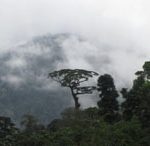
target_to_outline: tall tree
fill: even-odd
[[[118,95],[118,93],[115,87],[113,78],[109,74],[105,74],[103,75],[98,78],[98,82],[97,87],[98,85],[99,96],[101,100],[98,103],[98,105],[102,114],[106,114],[110,113],[111,114],[115,113],[116,110],[117,112],[119,108],[117,99]]]
[[[126,92],[122,92],[123,94],[123,98],[124,96],[126,100],[125,101],[122,105],[123,112],[124,118],[128,120],[132,118],[133,115],[135,115],[139,117],[139,118],[142,122],[143,126],[144,126],[148,127],[146,126],[150,125],[150,79],[150,61],[146,62],[145,63],[143,66],[143,71],[139,71],[135,73],[137,77],[134,81],[131,90],[130,90]]]
[[[75,107],[77,110],[80,106],[79,102],[78,101],[78,97],[76,96],[83,94],[92,94],[93,90],[97,89],[96,88],[95,86],[85,86],[81,87],[80,85],[82,85],[80,84],[87,81],[94,76],[96,76],[99,74],[93,71],[89,71],[81,69],[61,69],[63,70],[56,71],[49,73],[49,77],[50,77],[55,81],[61,84],[61,86],[65,87],[69,87],[75,103]]]

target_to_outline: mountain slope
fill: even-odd
[[[34,115],[39,118],[42,122],[46,123],[58,116],[65,107],[70,105],[71,99],[69,93],[61,88],[55,84],[49,79],[47,77],[48,73],[57,69],[66,62],[66,58],[61,45],[64,39],[67,39],[68,35],[65,34],[55,35],[56,36],[49,35],[38,37],[29,42],[10,49],[10,51],[5,53],[0,56],[0,64],[1,68],[0,73],[0,115],[8,116],[15,120],[20,120],[24,114],[29,113]]]

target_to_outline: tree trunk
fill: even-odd
[[[79,109],[80,105],[78,101],[77,93],[76,95],[73,91],[73,89],[74,88],[70,87],[71,91],[75,104],[75,109]]]

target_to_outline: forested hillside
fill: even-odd
[[[137,78],[133,81],[133,85],[131,89],[122,88],[119,92],[115,86],[114,80],[110,74],[99,75],[97,82],[95,86],[87,85],[81,86],[81,82],[86,82],[95,75],[98,76],[96,72],[79,69],[73,70],[69,69],[65,69],[56,71],[49,73],[49,77],[57,82],[63,86],[61,87],[66,87],[72,91],[72,97],[69,97],[74,99],[75,105],[74,107],[66,108],[62,113],[60,118],[55,119],[47,125],[43,125],[33,116],[35,115],[26,114],[22,119],[20,128],[16,127],[11,121],[10,118],[0,117],[0,145],[3,146],[150,146],[150,78],[150,62],[148,61],[143,64],[143,70],[138,71],[135,73]],[[96,107],[90,107],[86,109],[82,109],[80,106],[80,94],[92,94],[96,90],[99,96],[99,100]],[[121,95],[124,99],[124,102],[120,103],[118,99]]]

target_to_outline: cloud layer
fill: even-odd
[[[32,37],[49,33],[55,34],[58,33],[71,33],[79,36],[83,36],[87,42],[79,43],[75,38],[65,41],[63,45],[65,51],[70,65],[72,67],[80,67],[93,68],[99,71],[111,73],[116,79],[119,78],[117,81],[119,85],[123,84],[125,80],[130,81],[133,77],[134,72],[140,68],[145,60],[149,60],[150,50],[150,46],[149,42],[150,34],[150,13],[149,6],[150,2],[147,0],[109,0],[60,0],[10,0],[0,0],[0,23],[1,21],[0,30],[0,53],[4,52],[7,50],[11,51],[13,47],[9,47],[23,41],[30,40]],[[16,66],[21,66],[26,63],[22,60],[12,60],[11,67]],[[24,52],[28,51],[32,53],[34,49],[30,48],[29,50],[24,50]],[[36,54],[41,53],[37,46]],[[10,62],[5,62],[9,66]],[[77,58],[78,62],[75,62]]]

